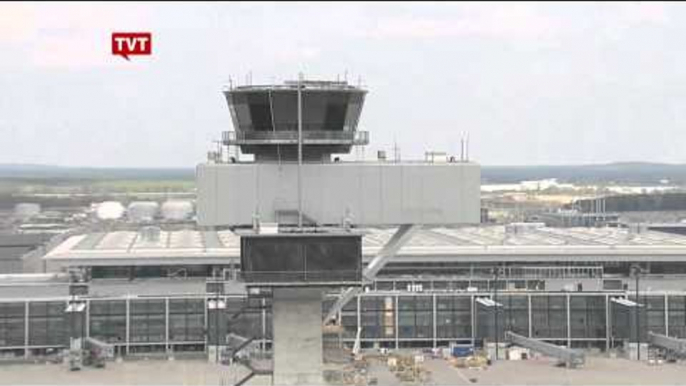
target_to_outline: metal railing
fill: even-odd
[[[304,80],[302,83],[303,90],[318,90],[341,91],[365,91],[364,85],[356,85],[350,84],[346,81],[316,81]],[[282,84],[265,84],[225,85],[223,88],[224,91],[245,91],[268,90],[279,91],[277,90],[293,91],[297,91],[298,81],[286,81]]]
[[[506,267],[505,272],[508,277],[535,278],[540,279],[561,278],[565,279],[570,278],[602,278],[603,276],[604,270],[602,266],[552,266],[548,267],[522,266],[520,267]]]
[[[605,275],[603,266],[512,266],[510,267],[501,267],[501,278],[506,279],[580,279],[584,278],[593,279],[602,279]],[[493,271],[494,267],[490,266],[473,267],[472,269],[466,267],[462,269],[461,278],[489,278],[493,277]]]
[[[338,271],[283,271],[261,272],[241,272],[240,277],[247,282],[271,283],[314,282],[361,282],[362,278],[362,271],[336,270]]]
[[[297,131],[224,131],[222,137],[224,144],[229,145],[264,144],[297,144],[298,139],[298,135]],[[302,133],[303,142],[307,144],[338,144],[365,145],[369,143],[369,136],[367,131],[335,131],[313,130],[303,130]]]

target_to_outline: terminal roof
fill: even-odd
[[[656,260],[666,256],[670,261],[677,257],[686,259],[686,236],[647,230],[639,232],[624,228],[567,228],[529,227],[514,230],[509,226],[447,227],[429,227],[421,230],[398,252],[399,261],[428,261],[459,258],[463,261],[483,261],[497,258],[501,260],[536,259],[550,261],[557,259],[570,260],[576,257],[587,257],[599,261],[642,259],[650,258]],[[84,234],[70,237],[47,254],[44,258],[51,261],[75,262],[80,261],[85,264],[106,265],[126,262],[138,265],[163,264],[223,264],[240,258],[240,237],[230,230],[207,231],[191,230],[160,231],[159,236],[152,239],[146,237],[139,231],[120,231]],[[395,232],[394,228],[368,228],[363,230],[363,254],[367,260],[376,254]]]

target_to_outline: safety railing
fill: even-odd
[[[286,131],[224,131],[222,137],[223,143],[227,145],[275,144],[297,144],[298,140],[298,134],[297,130],[290,130]],[[367,131],[336,131],[314,130],[302,130],[302,139],[304,144],[336,144],[359,145],[365,145],[369,143],[369,136]]]
[[[322,282],[360,282],[362,279],[362,272],[354,270],[337,270],[335,271],[281,271],[259,272],[241,272],[240,275],[245,282],[274,283],[293,283]]]

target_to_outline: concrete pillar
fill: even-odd
[[[264,352],[266,351],[267,339],[267,318],[266,303],[266,299],[261,299],[261,316],[262,330],[261,328],[262,335],[261,344],[260,342],[261,351]]]
[[[30,334],[29,328],[30,328],[30,311],[29,301],[25,301],[24,306],[25,306],[24,333],[24,355],[27,359],[30,355],[29,346],[30,342],[29,338]]]
[[[90,305],[90,301],[88,298],[86,301],[86,306],[85,313],[86,311],[85,318],[85,335],[86,337],[90,337],[90,312],[91,310]]]
[[[568,293],[566,296],[566,311],[567,339],[567,347],[571,349],[571,311],[570,309],[571,305],[571,301],[570,296]]]
[[[280,386],[295,385],[324,385],[323,372],[322,312],[323,290],[318,288],[274,288],[273,293],[273,342],[274,366],[273,383]]]
[[[165,301],[165,349],[168,355],[170,354],[170,348],[171,348],[169,340],[170,338],[170,325],[169,320],[170,316],[169,309],[169,299],[168,297],[164,299]]]
[[[669,336],[669,307],[668,296],[666,293],[664,296],[664,315],[665,331],[665,335]]]
[[[475,346],[476,336],[476,331],[477,327],[476,320],[476,316],[475,297],[471,295],[470,299],[471,327],[471,344],[473,348]]]
[[[610,352],[609,351],[611,347],[610,343],[611,337],[611,325],[610,304],[609,295],[605,295],[605,317],[606,327],[606,352]]]
[[[528,313],[528,337],[531,338],[533,337],[532,314],[532,298],[530,294],[529,294],[527,298],[528,306],[527,305]]]
[[[131,317],[130,310],[130,298],[127,296],[125,303],[125,317],[126,321],[125,326],[125,355],[129,355],[130,333],[130,321]]]
[[[396,295],[394,298],[394,311],[395,321],[394,325],[395,345],[395,350],[399,349],[399,325],[398,327],[399,319],[399,296]]]
[[[208,307],[208,300],[207,295],[203,298],[204,316],[204,327],[205,345],[206,351],[207,353],[209,351],[209,347],[211,344],[209,340],[209,327],[208,314],[209,316]]]
[[[433,337],[433,348],[437,348],[437,300],[435,292],[432,296],[432,314],[433,324],[432,322],[433,327],[432,331]]]
[[[572,348],[572,312],[571,308],[572,304],[570,295],[568,293],[567,296],[567,346],[568,348]]]
[[[357,305],[356,310],[357,328],[355,331],[360,328],[362,328],[361,307],[362,306],[361,295],[357,293],[356,298]],[[360,349],[362,346],[362,341],[364,340],[363,336],[364,332],[364,328],[361,335],[360,336]]]

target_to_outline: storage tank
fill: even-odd
[[[155,219],[159,212],[159,204],[154,201],[135,201],[130,203],[127,210],[127,214],[129,221],[136,222],[149,222]]]
[[[162,217],[166,220],[183,220],[188,219],[193,215],[194,210],[192,202],[183,200],[169,200],[164,202],[161,208]]]
[[[125,211],[124,206],[120,202],[116,201],[108,201],[100,203],[97,207],[96,214],[97,218],[103,220],[113,220],[120,219],[123,215]]]
[[[14,212],[14,217],[21,219],[28,219],[35,216],[39,215],[41,211],[41,207],[40,204],[34,203],[20,203],[15,205]]]

